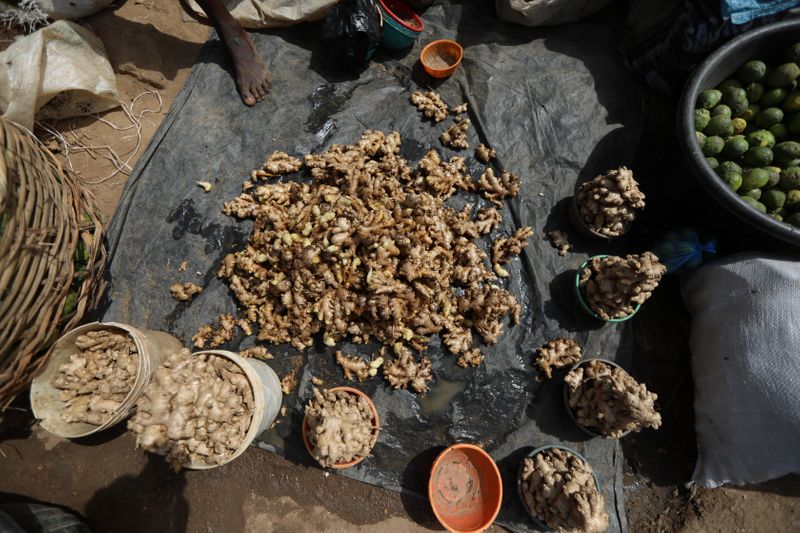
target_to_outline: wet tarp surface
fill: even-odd
[[[620,446],[613,440],[587,439],[569,420],[563,402],[563,371],[549,381],[537,382],[533,362],[535,349],[556,336],[573,336],[583,345],[585,357],[604,356],[626,364],[633,345],[625,325],[602,325],[581,314],[572,298],[570,285],[576,267],[590,254],[620,251],[571,237],[576,249],[561,258],[543,236],[547,230],[569,229],[565,207],[576,180],[631,161],[640,135],[642,110],[640,89],[622,67],[616,48],[618,31],[601,18],[542,31],[503,24],[482,7],[447,4],[425,12],[426,31],[420,43],[402,58],[379,52],[367,70],[349,77],[328,61],[315,24],[252,37],[274,75],[274,87],[267,99],[252,109],[240,104],[221,44],[212,37],[184,88],[128,183],[110,232],[112,289],[103,318],[171,332],[189,345],[195,330],[224,313],[237,312],[233,298],[216,274],[222,256],[243,246],[252,226],[221,214],[222,203],[240,194],[241,185],[274,149],[300,155],[323,150],[332,143],[352,143],[365,129],[398,130],[404,139],[402,152],[414,165],[429,147],[441,148],[438,136],[453,120],[436,125],[426,121],[407,101],[412,91],[433,83],[421,75],[417,60],[421,46],[434,38],[452,38],[465,45],[464,61],[457,74],[437,88],[451,106],[468,100],[473,124],[468,140],[473,148],[481,141],[497,149],[497,165],[521,175],[523,192],[505,206],[502,226],[489,240],[527,224],[537,232],[524,254],[509,265],[510,278],[504,281],[523,306],[520,326],[508,328],[498,345],[484,348],[486,362],[478,368],[460,369],[434,338],[429,351],[436,377],[426,397],[392,389],[379,377],[358,385],[372,396],[380,412],[383,428],[372,456],[356,467],[336,473],[392,489],[425,494],[430,464],[442,447],[459,441],[482,444],[498,462],[505,483],[504,503],[497,522],[513,530],[526,531],[534,529],[518,499],[516,481],[520,459],[534,447],[561,442],[583,453],[596,471],[611,519],[610,531],[624,531]],[[327,386],[346,384],[329,348],[320,343],[303,353],[286,346],[272,347],[272,366],[280,376],[297,371],[298,389],[284,398],[285,414],[259,440],[259,445],[299,461],[310,462],[299,434],[304,405],[311,394],[311,375],[322,378]],[[206,289],[189,303],[178,303],[169,296],[169,285],[190,280]],[[476,179],[483,168],[470,151],[461,152]],[[223,348],[235,350],[255,343],[240,334]],[[343,345],[345,352],[371,354],[377,347]],[[478,195],[462,195],[449,200],[458,207],[467,197],[485,203]],[[194,182],[207,180],[215,185],[207,194]],[[177,271],[182,260],[189,262],[186,272]]]

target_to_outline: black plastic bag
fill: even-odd
[[[361,66],[366,64],[381,41],[382,35],[381,17],[376,4],[373,0],[343,0],[331,9],[323,26],[323,38],[337,57],[355,66]]]

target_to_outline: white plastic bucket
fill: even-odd
[[[111,322],[103,323],[94,322],[77,328],[70,331],[57,340],[53,348],[47,364],[42,372],[32,381],[30,395],[33,414],[39,420],[42,427],[53,434],[68,438],[84,437],[104,430],[117,424],[132,414],[136,403],[151,378],[153,372],[170,354],[183,349],[181,341],[171,335],[163,332],[140,329],[129,325]],[[77,337],[88,332],[99,330],[116,330],[129,336],[135,343],[139,358],[137,376],[131,389],[119,407],[106,422],[99,426],[80,422],[65,422],[61,416],[66,404],[59,398],[60,390],[52,386],[52,381],[62,364],[68,362],[70,356],[80,351],[74,344]]]
[[[194,356],[203,355],[209,355],[222,357],[231,361],[241,368],[251,385],[254,399],[254,409],[250,425],[242,443],[234,453],[219,464],[211,464],[191,462],[184,467],[199,470],[214,468],[230,462],[242,454],[255,439],[260,434],[270,426],[278,416],[282,401],[282,391],[280,381],[276,373],[265,363],[261,361],[242,357],[236,353],[224,350],[206,350],[193,353]]]

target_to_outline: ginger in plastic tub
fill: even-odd
[[[90,323],[68,332],[55,343],[47,367],[31,384],[31,405],[35,417],[41,420],[41,426],[48,431],[62,437],[75,438],[86,436],[109,428],[127,417],[150,379],[153,367],[158,365],[165,353],[181,348],[180,341],[167,333],[143,330],[119,323]]]
[[[174,468],[208,469],[227,463],[242,453],[252,441],[275,417],[280,406],[280,386],[276,375],[265,387],[264,380],[252,367],[256,363],[267,368],[262,362],[246,360],[230,352],[218,351],[191,353],[185,348],[171,355],[155,372],[154,379],[146,388],[137,405],[137,414],[129,421],[129,428],[136,436],[136,445],[147,451],[164,455]],[[265,401],[265,391],[272,394]]]

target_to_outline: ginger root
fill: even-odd
[[[652,295],[652,291],[658,286],[661,278],[666,272],[666,266],[659,262],[658,258],[649,251],[641,255],[629,255],[624,258],[616,256],[592,259],[591,263],[581,271],[580,287],[586,297],[589,307],[601,317],[606,320],[613,318],[622,318],[633,313],[637,304],[641,305]]]
[[[164,455],[176,471],[192,462],[214,465],[222,463],[242,445],[251,423],[254,407],[253,391],[249,381],[239,366],[222,357],[211,355],[192,355],[187,348],[173,354],[155,371],[153,380],[145,389],[137,404],[137,411],[127,426],[136,436],[136,446],[150,452]]]
[[[116,333],[110,330],[93,330],[77,337],[74,344],[78,352],[69,356],[69,362],[60,365],[58,371],[51,381],[52,386],[60,390],[59,399],[66,404],[60,416],[64,421],[86,423],[99,426],[108,421],[123,402],[133,387],[139,368],[139,355],[134,341],[126,334]]]
[[[547,236],[552,246],[557,249],[560,256],[565,256],[573,246],[569,243],[567,235],[563,231],[559,230],[554,230],[547,233]]]
[[[544,346],[539,348],[536,362],[540,369],[548,379],[552,377],[552,369],[573,365],[581,360],[581,349],[577,342],[571,339],[562,338],[551,340]]]
[[[269,360],[273,359],[273,355],[263,346],[254,346],[249,348],[243,349],[239,351],[239,355],[246,358],[254,358],[264,360]]]
[[[425,117],[431,119],[437,123],[442,121],[448,116],[448,106],[442,100],[438,93],[434,91],[429,91],[425,93],[418,91],[410,95],[410,100]]]
[[[303,165],[303,161],[295,157],[289,156],[286,152],[274,151],[264,163],[261,169],[253,171],[252,175],[253,181],[275,177],[285,174],[296,172],[301,169]]]
[[[510,313],[518,320],[519,306],[506,289],[489,285],[496,277],[478,238],[498,227],[501,216],[496,208],[481,209],[473,216],[473,204],[457,211],[445,203],[456,190],[472,191],[473,185],[462,156],[443,161],[435,149],[425,154],[414,170],[400,155],[401,139],[398,132],[367,131],[351,145],[332,145],[327,151],[304,156],[311,183],[291,181],[255,185],[223,206],[225,214],[254,221],[248,245],[222,259],[217,275],[225,281],[260,341],[276,344],[290,343],[299,350],[312,346],[318,332],[326,346],[334,346],[345,338],[360,345],[375,340],[388,347],[399,343],[423,352],[434,335],[460,340],[446,343],[463,364],[473,364],[481,358],[473,349],[473,329],[488,343],[496,342]],[[425,390],[425,379],[416,379],[417,369],[409,370],[395,362],[388,372],[399,388],[415,382],[415,389]],[[430,368],[413,357],[403,360],[422,367],[422,377],[430,379]],[[208,344],[214,335],[214,328],[204,330],[195,338]]]
[[[443,145],[456,150],[465,149],[469,148],[467,137],[467,133],[470,124],[470,120],[457,115],[453,124],[439,136]]]
[[[587,463],[575,455],[564,450],[556,448],[550,448],[523,460],[521,476],[522,480],[522,495],[526,508],[537,518],[551,528],[566,533],[603,533],[608,527],[609,519],[605,509],[604,497],[598,492],[591,468]]]
[[[656,394],[649,392],[644,384],[640,384],[629,374],[622,369],[597,360],[591,360],[570,371],[565,378],[569,395],[568,402],[579,424],[605,436],[617,438],[630,431],[638,432],[647,427],[657,429],[661,424],[661,417],[655,408]]]
[[[475,224],[479,233],[483,235],[487,235],[498,228],[502,219],[502,216],[498,210],[494,208],[480,208],[476,214]]]
[[[170,293],[174,299],[181,302],[190,300],[195,295],[200,293],[204,289],[193,283],[190,282],[182,284],[178,283],[174,284],[170,287]]]
[[[477,348],[473,348],[461,354],[457,360],[457,365],[465,368],[469,366],[478,366],[482,363],[485,358],[481,351]]]
[[[414,357],[409,349],[401,343],[396,343],[394,347],[396,358],[384,365],[384,377],[394,389],[405,389],[410,385],[413,390],[423,395],[428,389],[427,384],[432,378],[431,360],[427,356],[423,356],[418,362]]]
[[[498,178],[493,169],[489,166],[478,180],[478,187],[484,191],[484,196],[490,201],[498,207],[502,207],[504,198],[509,197],[516,197],[520,189],[520,181],[519,177],[506,171],[502,172]]]
[[[457,115],[467,113],[468,109],[468,104],[465,102],[461,104],[452,108],[451,110],[452,114]]]
[[[366,399],[345,391],[318,390],[315,386],[313,390],[314,398],[310,400],[305,410],[309,428],[309,437],[312,447],[312,455],[324,468],[336,464],[349,462],[367,456],[377,441],[377,430],[370,405]]]
[[[576,201],[580,215],[587,225],[593,230],[609,237],[616,237],[625,233],[636,216],[636,211],[645,208],[645,196],[633,176],[633,172],[625,167],[619,167],[582,184],[576,193]]]
[[[205,348],[207,342],[210,348],[217,348],[230,340],[233,336],[234,328],[238,323],[231,314],[223,314],[218,317],[219,327],[214,329],[211,325],[203,325],[192,338],[195,347],[200,348]],[[242,329],[249,329],[249,324]]]
[[[359,382],[362,382],[370,377],[370,364],[364,359],[360,357],[348,356],[339,351],[337,351],[335,355],[336,361],[343,369],[345,379],[350,380],[357,378]]]
[[[504,264],[508,263],[512,257],[520,254],[528,244],[527,240],[535,233],[531,227],[522,227],[509,237],[501,237],[495,240],[492,246],[492,261],[493,265]]]
[[[496,157],[496,151],[492,148],[488,147],[482,143],[475,149],[475,156],[477,160],[485,164],[489,162],[492,159]]]

